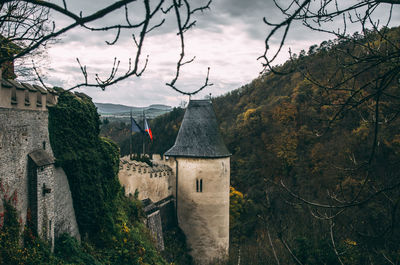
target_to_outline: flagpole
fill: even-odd
[[[132,129],[132,107],[130,110],[130,125],[131,123],[130,128],[130,145],[129,143],[130,151],[130,160],[132,160],[132,132],[133,134]]]
[[[144,137],[144,133],[142,133],[142,139],[143,153],[143,157],[145,154],[145,146]],[[143,127],[141,128],[145,128],[145,112],[143,108]]]

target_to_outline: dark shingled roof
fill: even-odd
[[[47,94],[48,93],[46,89],[40,86],[33,84],[33,87],[37,89],[41,94]]]
[[[39,92],[42,94],[46,94],[50,93],[53,94],[57,94],[62,93],[60,92],[64,90],[61,88],[54,88],[48,87],[44,88],[40,86],[35,84],[21,83],[15,80],[11,79],[2,78],[1,80],[0,78],[0,85],[4,88],[14,88],[14,87],[19,90],[28,90],[32,92]],[[87,97],[91,99],[90,97],[82,93],[74,92],[80,94],[77,96],[83,97],[83,96]]]
[[[38,90],[35,88],[30,84],[26,83],[21,83],[22,85],[26,87],[29,91],[34,92],[35,92]]]
[[[54,159],[47,153],[43,150],[41,148],[30,153],[29,152],[29,156],[32,160],[38,167],[52,164],[54,163]]]
[[[216,158],[221,157],[227,157],[231,155],[227,149],[219,133],[217,121],[215,113],[211,103],[209,100],[190,100],[187,108],[180,128],[174,146],[165,153],[166,156],[200,157]]]

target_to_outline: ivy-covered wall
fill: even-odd
[[[77,220],[82,236],[86,236],[99,243],[106,240],[104,231],[111,231],[115,230],[113,219],[118,208],[115,203],[121,189],[117,177],[119,156],[118,147],[110,141],[99,137],[99,118],[95,106],[89,98],[79,97],[71,93],[65,92],[59,96],[59,101],[57,105],[49,109],[49,128],[50,140],[57,163],[64,169],[67,175],[77,216]]]

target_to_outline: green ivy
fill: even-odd
[[[117,146],[110,141],[99,137],[99,129],[100,121],[94,103],[88,98],[80,98],[71,93],[65,92],[59,96],[59,101],[56,106],[49,108],[49,129],[51,145],[57,162],[65,171],[67,175],[77,215],[77,221],[82,235],[87,236],[95,242],[100,245],[109,240],[107,234],[115,230],[113,219],[117,212],[116,199],[121,190],[117,177],[119,158]]]
[[[19,214],[14,205],[17,203],[15,194],[10,198],[2,198],[4,209],[1,213],[2,219],[0,222],[0,264],[14,265],[25,264],[47,264],[51,265],[60,264],[64,264],[63,262],[53,255],[49,244],[39,238],[33,236],[28,238],[26,235],[29,230],[26,226],[25,229],[24,245],[21,244],[21,224],[22,220],[19,218]]]
[[[155,249],[149,233],[141,221],[143,215],[140,202],[135,198],[126,198],[118,179],[119,161],[119,148],[107,138],[99,137],[99,131],[100,119],[95,106],[89,97],[80,97],[68,92],[61,92],[56,106],[49,108],[49,128],[50,140],[57,164],[63,168],[66,173],[70,187],[79,229],[83,240],[81,245],[69,236],[64,236],[56,240],[56,252],[62,259],[75,264],[166,264]]]

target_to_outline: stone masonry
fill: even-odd
[[[0,74],[0,180],[4,194],[0,194],[0,212],[4,211],[2,201],[5,196],[11,196],[14,192],[17,196],[14,205],[21,216],[22,226],[26,224],[28,211],[32,220],[34,228],[40,236],[49,241],[53,246],[55,233],[60,234],[66,231],[79,239],[79,233],[73,209],[71,196],[65,174],[61,168],[55,168],[53,153],[50,145],[48,129],[48,116],[47,107],[57,103],[57,96],[55,91],[51,89],[45,89],[39,86],[22,83],[11,80],[2,79]]]

